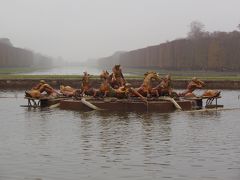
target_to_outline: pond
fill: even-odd
[[[103,111],[99,112],[95,111],[83,112],[61,110],[57,108],[30,109],[19,106],[26,104],[22,91],[0,91],[0,112],[1,116],[0,123],[0,179],[9,180],[15,179],[52,180],[100,179],[104,180],[127,179],[139,180],[154,179],[176,179],[180,180],[205,179],[240,180],[240,108],[239,91],[222,91],[222,99],[218,102],[228,109],[235,109],[207,112],[176,112],[167,114],[153,113],[109,112]]]

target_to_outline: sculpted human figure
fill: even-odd
[[[151,96],[152,88],[152,82],[155,81],[160,81],[161,79],[158,73],[157,73],[153,71],[149,71],[144,74],[144,78],[143,82],[139,88],[137,88],[137,92],[144,96],[150,97]]]
[[[81,90],[73,88],[74,87],[68,86],[60,85],[60,93],[61,93],[65,96],[69,97],[76,96],[76,94],[79,90],[81,93]]]
[[[110,75],[111,79],[111,85],[113,88],[117,88],[124,85],[125,81],[122,71],[121,67],[118,63],[118,65],[115,65],[112,69],[112,74]]]
[[[193,77],[191,81],[188,83],[187,88],[184,92],[179,94],[180,96],[189,97],[193,97],[197,96],[192,92],[195,91],[197,89],[202,89],[205,85],[205,83],[204,82],[200,80],[195,77]]]
[[[143,96],[134,88],[132,86],[130,83],[125,83],[124,85],[116,90],[116,93],[117,97],[123,98],[121,97],[127,98],[134,97],[138,97],[146,104],[148,104],[147,99],[147,98]],[[118,96],[121,95],[123,96]]]
[[[50,96],[56,97],[59,93],[52,87],[43,80],[39,80],[41,81],[29,91],[24,92],[26,93],[26,96],[35,97],[33,98],[38,98],[43,94],[41,93],[46,92],[47,95]]]
[[[115,89],[116,95],[116,97],[121,98],[125,98],[130,97],[132,92],[131,89],[132,87],[130,83],[126,83],[122,86],[121,86],[117,89]]]
[[[83,71],[82,84],[81,83],[82,94],[83,94],[88,91],[91,87],[90,84],[90,80],[89,82],[90,78],[90,74],[89,74],[85,71],[84,73]]]
[[[168,96],[172,96],[172,92],[173,92],[171,85],[171,76],[169,75],[167,75],[163,77],[161,82],[155,87],[152,89],[152,93],[156,95],[157,97],[159,96],[163,96],[167,95]]]
[[[103,70],[101,74],[100,75],[100,79],[102,80],[102,84],[101,82],[99,89],[95,92],[94,96],[98,95],[96,94],[100,95],[103,95],[103,97],[106,97],[107,95],[114,96],[115,92],[111,86],[110,84],[111,78],[109,75],[109,72],[107,70]]]
[[[109,83],[111,79],[109,75],[108,71],[104,70],[100,75],[100,77],[102,80],[102,82],[100,86],[98,92],[97,90],[94,96],[99,95],[103,95],[103,97],[109,97],[126,98],[132,96],[136,96],[141,98],[144,102],[145,101],[147,100],[133,88],[132,87],[130,83],[124,83],[123,86],[121,86],[115,89],[116,88],[111,87],[110,83]]]
[[[40,82],[30,90],[40,90],[41,86],[45,84],[46,84],[45,80],[40,80]]]

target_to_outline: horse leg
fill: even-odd
[[[147,90],[147,98],[150,98],[151,96],[151,94],[149,90]]]
[[[158,89],[153,89],[155,90],[152,90],[151,94],[154,95],[156,95],[156,97],[159,97],[159,94]]]
[[[93,89],[93,97],[97,97],[96,96],[99,90],[95,89]]]
[[[140,94],[144,96],[144,89],[141,87],[137,88],[136,91]]]
[[[104,99],[107,95],[107,91],[104,91],[104,97],[103,95]]]
[[[175,91],[171,91],[170,95],[171,93],[170,97],[175,98],[179,98],[179,96]]]
[[[83,97],[85,94],[85,90],[84,88],[81,94]]]
[[[156,92],[156,96],[159,97],[159,93],[157,89]]]

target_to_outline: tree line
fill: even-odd
[[[40,67],[48,67],[52,65],[52,59],[49,57],[42,55],[38,53],[35,53],[32,51],[20,48],[14,47],[8,38],[1,38],[0,41],[0,66],[1,68],[5,68],[14,67],[12,68],[18,67],[22,67],[26,68],[35,66]]]
[[[114,64],[120,64],[124,67],[143,68],[149,68],[153,67],[158,68],[169,70],[204,70],[227,71],[236,71],[240,70],[240,31],[224,32],[215,32],[211,33],[203,30],[204,25],[198,22],[192,22],[190,26],[191,29],[186,38],[178,39],[173,41],[160,44],[161,45],[152,46],[127,52],[123,52],[119,54],[99,59],[99,65],[104,67],[108,66],[112,66]]]

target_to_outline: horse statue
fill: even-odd
[[[205,83],[197,78],[195,77],[193,77],[191,81],[188,83],[187,88],[184,92],[180,93],[179,94],[180,97],[196,97],[196,95],[192,92],[195,91],[197,89],[202,89],[205,85]]]
[[[41,81],[34,87],[30,90],[25,92],[25,96],[27,97],[38,98],[43,97],[41,96],[45,95],[41,93],[46,93],[44,94],[48,96],[51,97],[56,97],[61,94],[57,92],[53,87],[48,84],[43,80],[39,80]]]
[[[102,84],[101,82],[99,89],[94,93],[94,96],[99,96],[103,95],[103,97],[106,97],[107,95],[110,96],[114,96],[115,92],[113,88],[112,88],[110,84],[111,80],[111,78],[109,72],[107,70],[103,70],[101,74],[100,75],[100,79],[102,80]]]
[[[80,97],[82,93],[82,90],[80,89],[76,89],[70,86],[68,86],[60,85],[60,94],[61,92],[64,96],[69,97]]]
[[[153,71],[149,71],[144,74],[144,78],[143,82],[139,88],[137,88],[137,92],[144,96],[150,97],[152,90],[152,81],[157,80],[155,81],[159,81],[161,80],[159,74]]]
[[[89,75],[86,71],[85,73],[84,71],[81,84],[81,91],[82,89],[81,95],[84,96],[82,95],[87,95],[91,96],[95,94],[96,93],[96,89],[92,88],[90,82],[90,73]]]
[[[167,75],[163,77],[162,80],[156,87],[152,88],[151,94],[157,96],[155,97],[164,96],[170,96],[174,95],[175,97],[174,93],[175,94],[177,93],[173,92],[171,85],[171,76],[169,75]]]
[[[204,91],[204,93],[202,95],[202,97],[209,97],[207,98],[219,97],[221,92],[222,91],[216,90],[208,90]]]
[[[204,92],[201,97],[203,98],[207,98],[206,103],[207,104],[212,104],[213,100],[216,98],[220,98],[220,95],[221,91],[217,90],[208,90],[204,91]]]
[[[60,92],[65,96],[69,97],[73,97],[77,98],[82,96],[85,95],[93,95],[93,91],[90,85],[90,74],[86,73],[88,72],[83,72],[82,83],[81,81],[80,89],[76,89],[70,86],[65,86],[61,85],[60,88]]]
[[[76,89],[69,86],[60,85],[60,93],[61,93],[65,96],[70,97],[74,96],[74,94],[76,90]]]
[[[110,75],[110,82],[109,82],[112,87],[116,89],[124,85],[125,84],[125,80],[123,75],[122,70],[119,64],[117,65],[115,65],[112,69],[112,73]]]

